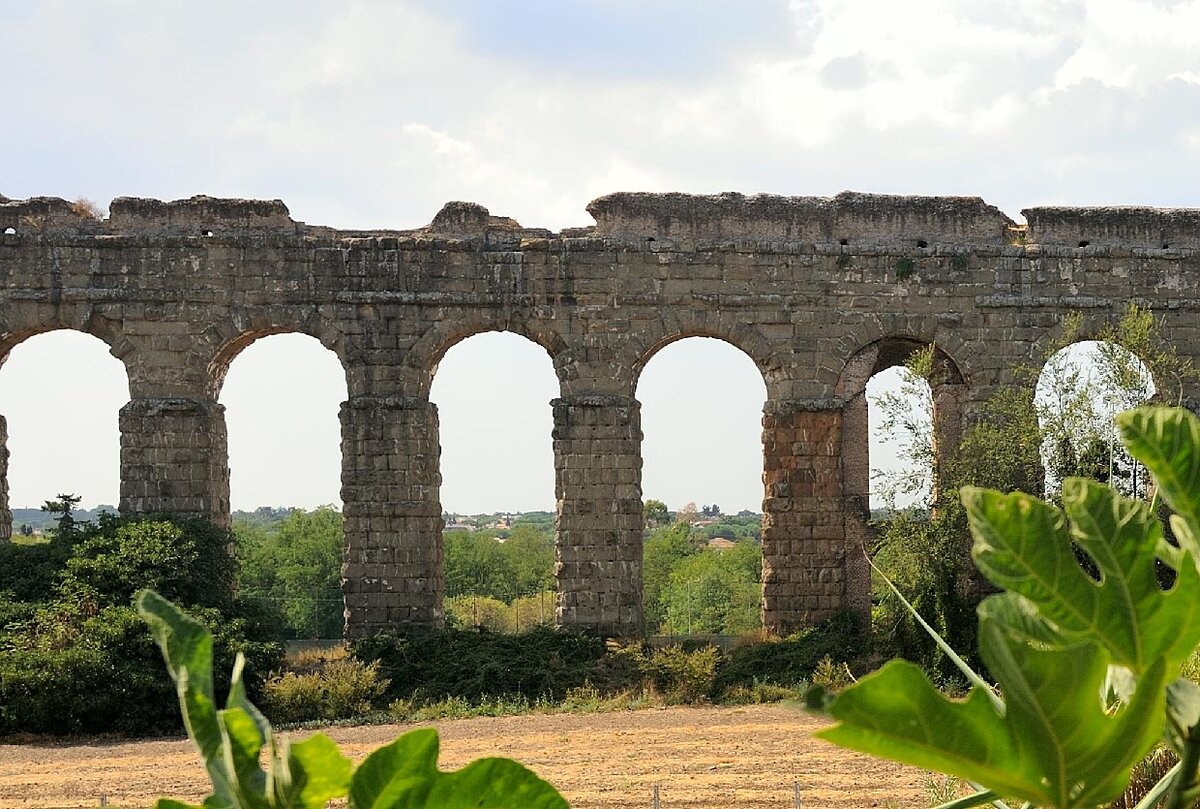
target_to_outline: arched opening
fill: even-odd
[[[881,516],[903,509],[930,510],[937,496],[939,466],[954,453],[961,431],[961,411],[965,387],[955,362],[935,345],[909,338],[898,337],[881,340],[862,348],[847,364],[837,389],[846,401],[843,420],[842,453],[846,493],[858,502],[864,519],[868,512]]]
[[[869,506],[873,515],[879,516],[902,509],[929,509],[933,495],[933,393],[928,380],[901,363],[878,371],[867,381],[868,425]]]
[[[651,634],[736,634],[761,627],[763,462],[762,417],[767,391],[760,369],[744,351],[717,338],[691,337],[673,342],[653,355],[638,378],[637,398],[641,404],[643,479],[646,526],[643,560],[643,601],[646,631]]]
[[[91,513],[75,514],[80,519],[92,517],[101,509],[116,513],[120,486],[120,443],[117,414],[130,398],[126,369],[100,338],[81,332],[63,329],[31,336],[11,350],[0,369],[0,412],[7,421],[7,501],[13,516],[12,533],[29,541],[51,525],[53,515],[40,511],[40,505],[64,493],[80,497],[78,508]]]
[[[555,617],[554,552],[555,489],[551,402],[560,392],[552,361],[544,348],[526,337],[510,332],[483,332],[456,343],[444,354],[434,373],[429,399],[437,405],[441,450],[441,498],[445,528],[443,539],[444,610],[450,625],[483,626],[496,631],[517,631],[539,623],[552,623]]]
[[[1067,477],[1086,477],[1110,484],[1129,497],[1145,497],[1150,480],[1147,471],[1127,453],[1119,440],[1114,421],[1116,415],[1151,399],[1157,393],[1151,371],[1134,353],[1113,341],[1085,340],[1068,345],[1051,355],[1040,372],[1035,389],[1034,402],[1042,435],[1041,452],[1046,474],[1046,492],[1051,499],[1060,495],[1062,482]]]
[[[340,583],[344,540],[340,499],[341,456],[340,405],[347,397],[346,377],[338,356],[309,335],[289,333],[260,337],[241,350],[229,364],[220,391],[220,403],[225,406],[230,474],[230,501],[241,569],[240,586],[244,597],[255,599],[272,609],[288,638],[340,638],[343,630],[343,600]]]

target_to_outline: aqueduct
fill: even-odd
[[[196,198],[174,202],[119,197],[103,221],[61,199],[0,200],[0,359],[29,335],[65,327],[102,338],[127,368],[132,400],[120,411],[122,513],[186,513],[229,522],[229,479],[224,412],[217,399],[227,367],[240,350],[262,335],[292,331],[312,335],[339,355],[350,395],[341,408],[345,537],[343,585],[349,636],[441,622],[441,519],[438,416],[428,397],[433,370],[448,347],[477,332],[508,329],[536,341],[553,357],[561,394],[553,401],[559,622],[633,635],[641,630],[641,435],[635,389],[639,371],[658,348],[683,337],[702,335],[727,340],[753,358],[767,383],[763,420],[763,616],[766,627],[783,633],[842,608],[869,609],[869,576],[860,546],[866,534],[866,380],[920,345],[935,343],[948,372],[933,393],[940,435],[952,442],[963,414],[998,385],[1013,384],[1007,369],[1040,356],[1067,312],[1079,311],[1092,332],[1116,318],[1125,302],[1134,299],[1162,315],[1166,337],[1200,365],[1200,211],[1138,208],[1033,208],[1022,227],[976,197],[887,197],[846,192],[833,198],[619,193],[600,198],[587,207],[597,224],[556,233],[522,226],[471,203],[449,203],[426,228],[409,231],[345,231],[295,222],[282,202]]]

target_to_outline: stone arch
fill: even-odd
[[[489,332],[510,332],[524,337],[544,349],[551,360],[561,388],[564,383],[565,363],[570,361],[566,343],[557,330],[540,320],[517,318],[479,311],[473,316],[462,320],[440,319],[419,338],[406,358],[405,367],[417,370],[414,390],[406,392],[417,398],[426,399],[440,363],[450,349],[473,336]]]
[[[629,369],[631,393],[635,388],[642,372],[656,353],[668,345],[690,337],[709,337],[721,340],[740,350],[754,363],[762,376],[768,392],[768,401],[781,398],[780,387],[786,375],[785,364],[769,340],[756,327],[727,314],[716,312],[699,312],[688,310],[665,314],[655,330],[650,331],[645,338],[625,350],[622,366]]]
[[[50,310],[16,308],[7,320],[0,323],[0,367],[16,346],[37,335],[53,331],[68,330],[81,332],[97,338],[106,344],[110,353],[125,365],[126,375],[130,377],[129,357],[134,347],[124,336],[120,317],[109,317],[92,307],[76,306],[46,307]]]
[[[939,343],[908,335],[895,335],[874,340],[855,351],[843,365],[835,389],[835,394],[839,399],[846,400],[860,395],[865,391],[867,383],[875,374],[904,363],[914,352],[933,344],[935,348],[934,360],[936,377],[944,384],[959,385],[965,384],[965,379],[958,363]]]
[[[6,365],[14,350],[29,341],[52,333],[70,333],[87,335],[90,351],[101,352],[96,340],[120,363],[122,385],[118,391],[108,385],[115,372],[106,366],[103,380],[94,388],[79,388],[88,392],[88,416],[80,413],[78,404],[67,405],[69,417],[65,422],[55,422],[54,434],[78,435],[81,427],[79,420],[109,414],[114,420],[108,424],[98,423],[90,425],[83,431],[99,439],[117,426],[118,410],[128,401],[131,378],[130,369],[125,359],[128,352],[113,321],[86,316],[73,319],[50,319],[0,331],[0,366]],[[27,411],[10,402],[14,409],[0,415],[0,543],[11,537],[12,516],[9,507],[9,434],[7,417]],[[26,453],[26,457],[33,454],[51,459],[78,458],[79,447],[54,447],[55,442],[39,437],[37,453]],[[88,462],[73,463],[71,467],[87,468],[89,462],[107,459],[110,450],[114,453],[112,471],[119,472],[120,464],[116,457],[120,441],[104,439],[94,452],[88,452]],[[68,485],[58,476],[57,482],[49,484],[64,487],[53,491],[72,491],[74,484]],[[102,400],[105,405],[113,401],[109,395],[118,395],[115,409],[97,408]],[[42,406],[37,416],[30,415],[27,423],[50,416]],[[43,436],[52,429],[43,421],[37,432]],[[90,499],[97,492],[73,489],[77,493]],[[105,497],[100,502],[112,504],[117,501]],[[65,359],[61,347],[55,357]],[[36,372],[40,381],[42,369],[39,365]],[[14,380],[9,375],[6,385]],[[55,450],[64,454],[56,457]]]
[[[268,307],[231,315],[206,329],[198,342],[207,373],[208,394],[214,401],[218,399],[229,367],[240,353],[260,338],[278,334],[298,333],[313,337],[337,356],[346,375],[349,395],[357,393],[351,387],[353,377],[347,362],[347,344],[336,324],[311,310],[302,313],[297,317],[295,313],[278,311]]]

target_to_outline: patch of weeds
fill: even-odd
[[[969,261],[967,256],[962,254],[956,254],[950,258],[950,267],[953,272],[966,272],[969,268]]]
[[[903,257],[897,261],[894,267],[895,277],[897,281],[903,281],[909,279],[915,274],[916,268],[914,260],[908,257]]]
[[[837,257],[835,262],[837,269],[843,271],[849,269],[852,265],[853,261],[851,256],[847,253],[840,253]]]
[[[835,693],[842,690],[852,684],[855,680],[846,663],[834,663],[831,655],[825,655],[818,663],[812,674],[812,684],[823,687],[827,690]]]

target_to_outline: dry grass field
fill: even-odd
[[[516,758],[557,786],[575,809],[650,807],[653,785],[660,784],[661,806],[701,809],[792,809],[794,783],[799,782],[803,809],[860,809],[885,806],[926,807],[925,780],[921,772],[851,754],[811,737],[822,721],[780,704],[737,707],[677,708],[580,715],[563,714],[450,720],[435,723],[442,735],[441,767],[449,770],[481,756],[502,755]],[[103,793],[112,807],[148,807],[159,794],[199,802],[206,786],[200,761],[185,739],[0,746],[0,807],[55,809],[97,806]],[[356,760],[411,726],[389,725],[331,729],[328,733]]]

